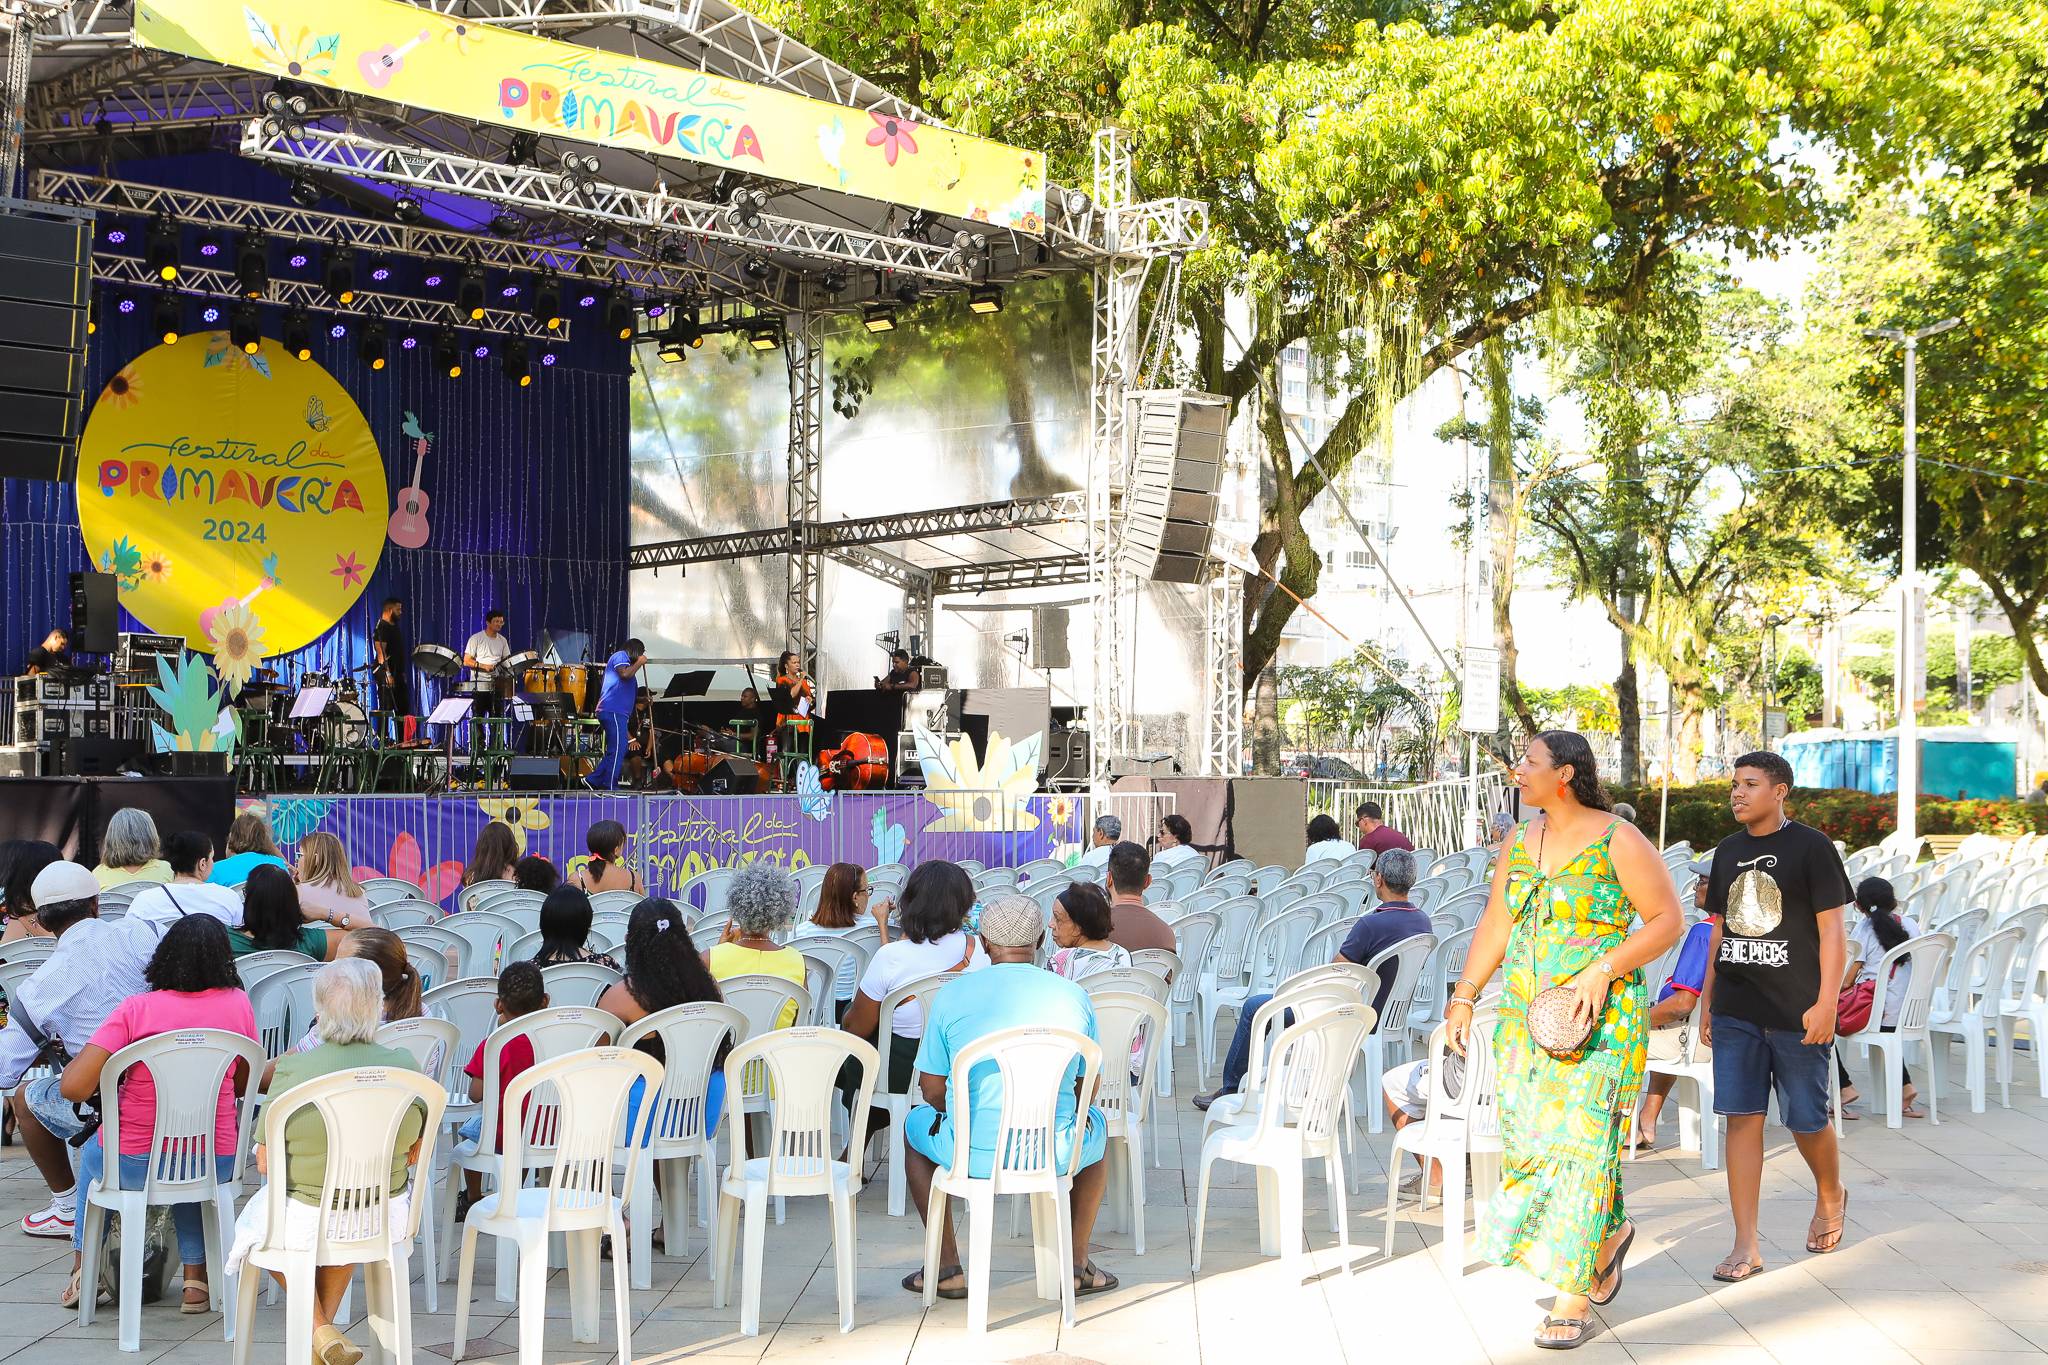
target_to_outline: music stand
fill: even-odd
[[[443,698],[426,720],[428,725],[439,724],[444,726],[444,749],[447,765],[443,780],[443,790],[452,790],[454,769],[453,764],[456,727],[468,718],[472,703],[468,696]]]

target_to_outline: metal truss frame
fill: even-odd
[[[790,648],[797,652],[801,666],[815,671],[822,604],[823,569],[817,537],[820,514],[825,365],[821,318],[815,314],[800,314],[788,319],[784,342],[789,388],[787,507],[792,553],[788,556],[785,606]]]
[[[1204,685],[1199,770],[1204,776],[1218,777],[1237,776],[1241,770],[1243,746],[1243,682],[1242,677],[1243,575],[1226,562],[1201,587],[1204,616]]]
[[[990,591],[1070,585],[1089,582],[1086,555],[1075,554],[1038,559],[951,567],[938,571],[934,577],[934,593],[947,596],[972,595]]]
[[[961,534],[980,534],[1047,525],[1080,523],[1088,511],[1083,493],[1067,492],[1014,500],[984,502],[856,520],[810,523],[808,541],[824,552],[854,563],[853,548]],[[652,568],[788,552],[798,541],[786,527],[676,540],[633,547],[629,569]],[[914,572],[929,572],[934,579],[977,566],[924,571],[899,560]]]

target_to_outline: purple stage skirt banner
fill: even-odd
[[[494,819],[508,824],[524,852],[545,856],[567,877],[588,861],[587,830],[599,821],[617,821],[627,832],[626,860],[641,871],[652,894],[673,896],[690,878],[706,870],[764,860],[792,869],[843,861],[866,866],[971,859],[987,866],[1010,866],[1049,856],[1067,860],[1081,851],[1089,802],[1076,796],[947,790],[734,796],[477,793],[473,796],[282,796],[240,803],[266,813],[288,857],[305,836],[319,830],[340,838],[359,877],[394,877],[420,886],[423,898],[451,909],[479,833]]]

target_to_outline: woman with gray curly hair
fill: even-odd
[[[150,813],[140,807],[127,807],[115,812],[109,821],[101,845],[101,862],[93,871],[103,889],[132,882],[165,883],[172,877],[170,865],[162,856],[158,829]]]
[[[730,918],[720,942],[704,955],[707,966],[719,982],[742,975],[768,975],[783,978],[801,986],[805,984],[805,962],[799,950],[777,942],[780,936],[787,933],[798,914],[799,898],[794,876],[777,864],[755,861],[739,868],[731,883],[727,903]],[[776,1028],[788,1028],[795,1022],[796,1006],[792,1000],[778,1016]]]

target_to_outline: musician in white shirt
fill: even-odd
[[[513,652],[509,641],[504,635],[505,613],[494,608],[486,612],[483,630],[471,635],[465,645],[463,663],[481,677],[488,677]]]

